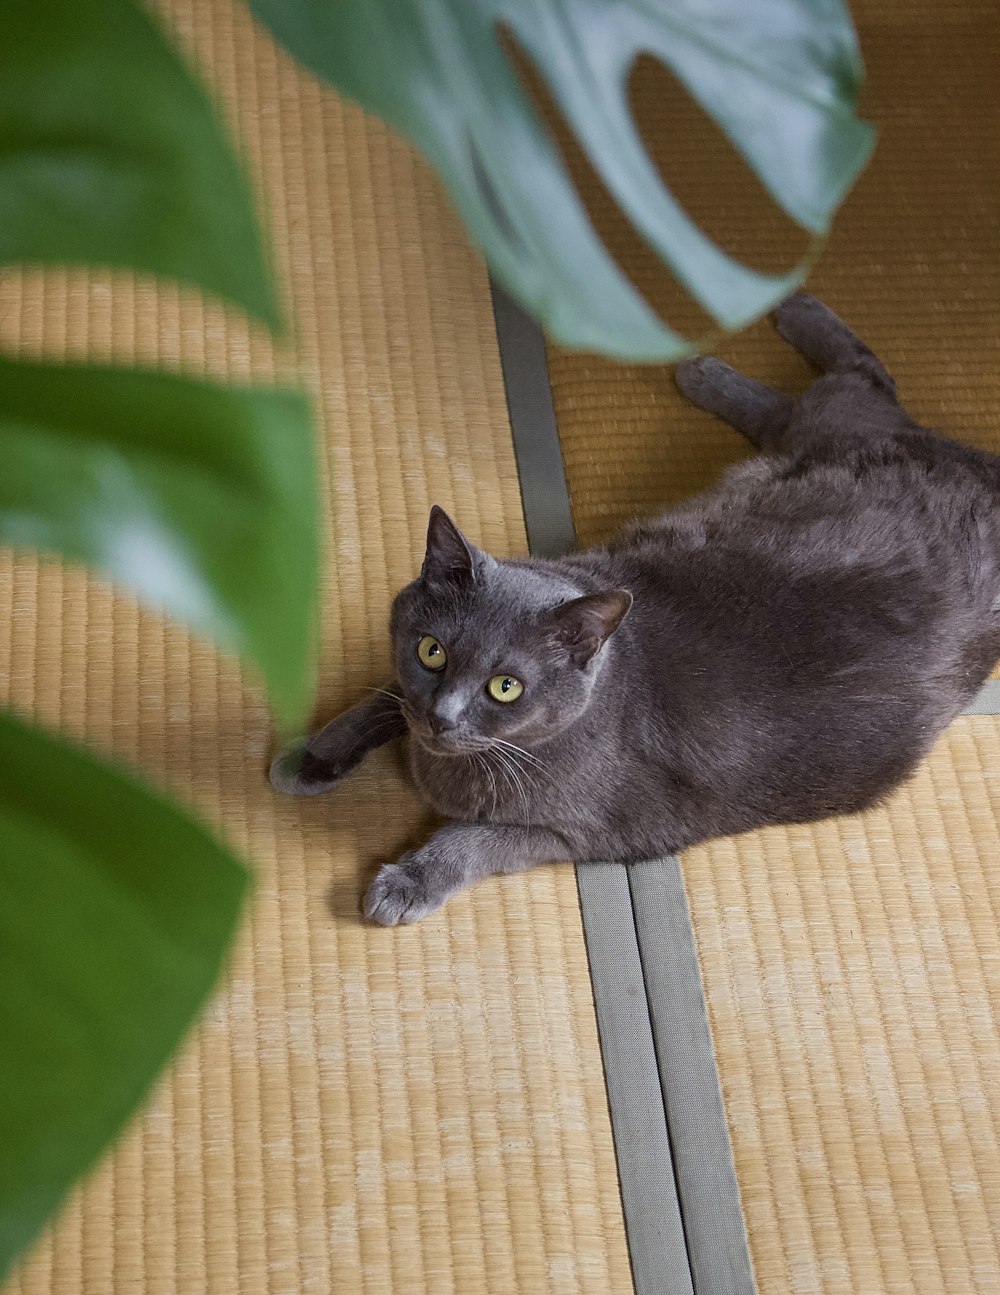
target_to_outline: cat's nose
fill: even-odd
[[[437,736],[441,734],[454,730],[457,726],[457,722],[455,718],[449,716],[435,711],[430,711],[427,715],[428,724],[433,735]]]

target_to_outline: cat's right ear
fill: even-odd
[[[555,640],[578,666],[583,666],[593,658],[618,628],[632,606],[633,598],[629,590],[613,589],[574,599],[557,607],[554,613]]]
[[[426,551],[420,578],[431,588],[452,588],[470,584],[476,579],[476,552],[455,524],[440,506],[434,505],[431,510],[428,528]]]

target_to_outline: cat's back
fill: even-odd
[[[650,521],[633,525],[610,547],[615,560],[647,576],[658,571],[664,587],[679,577],[686,585],[692,576],[711,602],[719,601],[738,586],[762,589],[778,584],[833,585],[842,596],[853,585],[864,600],[881,594],[893,603],[893,588],[910,602],[943,602],[988,611],[1000,591],[1000,458],[951,441],[909,421],[880,435],[871,430],[808,444],[795,455],[754,458],[729,470],[716,488]]]
[[[717,733],[717,767],[724,781],[739,763],[763,759],[793,782],[796,763],[808,758],[825,766],[819,785],[842,788],[840,807],[850,807],[847,788],[891,786],[975,692],[1000,654],[1000,539],[991,461],[945,442],[941,453],[932,434],[924,433],[913,454],[896,442],[840,453],[755,459],[731,471],[718,489],[654,520],[628,529],[604,557],[608,577],[631,588],[636,600],[630,625],[632,669],[642,675],[649,700],[700,742]]]

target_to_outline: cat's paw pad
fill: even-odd
[[[703,398],[717,392],[731,370],[730,366],[712,356],[696,356],[680,363],[675,370],[675,381],[682,393],[691,400],[699,404]]]
[[[402,862],[382,865],[364,897],[363,910],[366,917],[377,924],[388,926],[416,922],[440,906],[441,901],[429,894],[422,868],[416,862]]]
[[[308,739],[302,739],[287,747],[277,755],[270,766],[269,777],[272,786],[277,790],[286,794],[300,796],[313,796],[332,790],[344,772],[328,761],[320,760],[308,750]]]
[[[791,341],[797,336],[801,327],[827,321],[831,316],[830,310],[817,298],[808,293],[799,291],[794,293],[775,308],[771,317],[780,335]]]

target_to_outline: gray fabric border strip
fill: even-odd
[[[979,693],[962,713],[967,716],[1000,714],[1000,680],[990,680],[984,685]]]
[[[673,857],[664,860],[631,865],[627,870],[655,1046],[694,1287],[698,1295],[752,1295],[755,1288],[748,1251],[731,1146],[708,1021],[692,924],[679,860]]]
[[[694,1295],[691,1264],[679,1200],[665,1105],[627,872],[621,865],[595,863],[578,865],[577,877],[602,1051],[634,1284],[637,1295]]]
[[[539,326],[491,280],[492,299],[530,553],[541,557],[557,556],[575,546],[575,534],[550,385],[544,338]]]
[[[637,1295],[753,1295],[754,1284],[691,924],[678,860],[669,859],[631,867],[598,863],[578,865],[577,878],[605,1071],[633,1277]],[[543,334],[534,322],[493,283],[493,302],[530,550],[548,557],[570,549],[575,536],[550,387]]]

